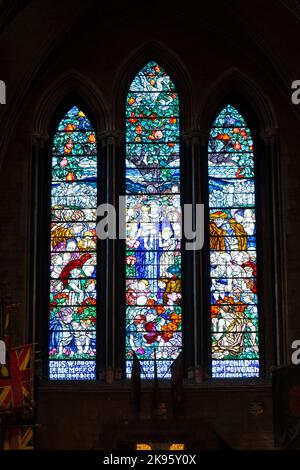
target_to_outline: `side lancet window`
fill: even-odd
[[[254,155],[253,142],[250,130],[241,114],[233,106],[228,105],[220,113],[213,124],[210,134],[208,151],[210,254],[210,293],[211,327],[212,378],[250,378],[259,376],[259,320],[257,288],[256,232]]]
[[[127,221],[126,256],[126,376],[130,377],[134,352],[140,361],[142,378],[151,379],[156,375],[161,378],[169,378],[171,365],[181,351],[182,344],[181,321],[182,312],[181,307],[181,256],[180,191],[179,100],[175,87],[170,77],[160,65],[152,61],[141,69],[132,82],[129,89],[126,106],[126,199]]]
[[[95,134],[88,118],[77,106],[73,106],[58,124],[53,140],[52,151],[51,201],[50,284],[49,357],[49,378],[53,380],[91,380],[96,378],[96,266],[97,260],[96,219],[97,197],[97,147]]]

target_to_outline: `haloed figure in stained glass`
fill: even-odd
[[[253,142],[250,131],[240,113],[233,106],[227,105],[215,120],[210,134],[208,160],[209,183],[210,233],[211,318],[212,344],[212,377],[259,377],[258,311],[257,286],[255,192]]]
[[[152,378],[154,374],[154,360],[157,364],[158,377],[169,377],[171,364],[181,351],[181,260],[180,241],[181,237],[180,212],[180,165],[179,142],[179,108],[178,97],[173,82],[161,66],[154,62],[148,62],[136,76],[130,86],[126,107],[126,200],[127,222],[126,257],[126,363],[127,376],[131,375],[133,352],[137,354],[142,367],[142,377]]]
[[[97,201],[97,151],[95,134],[90,123],[85,114],[75,105],[67,113],[58,125],[53,141],[52,154],[51,213],[51,236],[50,293],[49,350],[49,378],[55,380],[86,380],[95,379],[96,331],[96,215]]]

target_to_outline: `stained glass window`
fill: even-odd
[[[181,322],[181,260],[180,241],[181,237],[180,210],[180,160],[179,137],[179,102],[175,87],[171,79],[161,66],[151,61],[136,75],[130,86],[126,106],[126,209],[127,213],[126,254],[126,375],[131,376],[133,353],[137,355],[142,367],[141,375],[145,378],[153,378],[156,363],[157,377],[170,377],[170,366],[180,352],[182,343]]]
[[[89,120],[77,106],[73,106],[59,123],[53,141],[52,152],[51,221],[50,301],[49,342],[49,378],[55,380],[88,380],[95,379],[96,353],[96,221],[97,195],[97,152],[96,137]]]
[[[210,284],[212,368],[212,377],[238,377],[243,378],[259,376],[258,310],[257,289],[256,238],[254,159],[253,141],[250,130],[241,114],[233,106],[227,105],[216,118],[210,133],[208,149],[210,252]]]

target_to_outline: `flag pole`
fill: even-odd
[[[178,409],[181,405],[183,401],[183,364],[182,351],[175,360],[171,366],[171,381],[172,395],[173,413],[175,414]]]
[[[156,410],[158,409],[158,380],[157,365],[156,348],[154,350],[154,379],[153,398],[153,409]]]
[[[137,414],[139,414],[141,405],[141,376],[140,378],[141,372],[141,365],[139,360],[134,350],[133,353],[133,360],[131,378],[132,396],[134,409]]]

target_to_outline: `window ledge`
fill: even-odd
[[[112,383],[108,383],[99,380],[82,382],[78,381],[51,381],[47,380],[41,381],[38,387],[39,392],[45,393],[57,391],[62,393],[71,391],[75,393],[80,392],[116,392],[123,391],[130,392],[132,387],[130,379],[123,379],[125,380],[116,381]],[[263,379],[247,379],[243,380],[235,379],[211,379],[200,383],[196,383],[185,379],[183,382],[183,389],[191,391],[203,391],[207,390],[214,391],[234,391],[238,392],[263,391],[270,391],[272,387],[271,380]],[[151,391],[153,388],[154,380],[142,380],[141,387],[143,391]],[[171,389],[171,380],[159,380],[159,387],[162,389]]]

